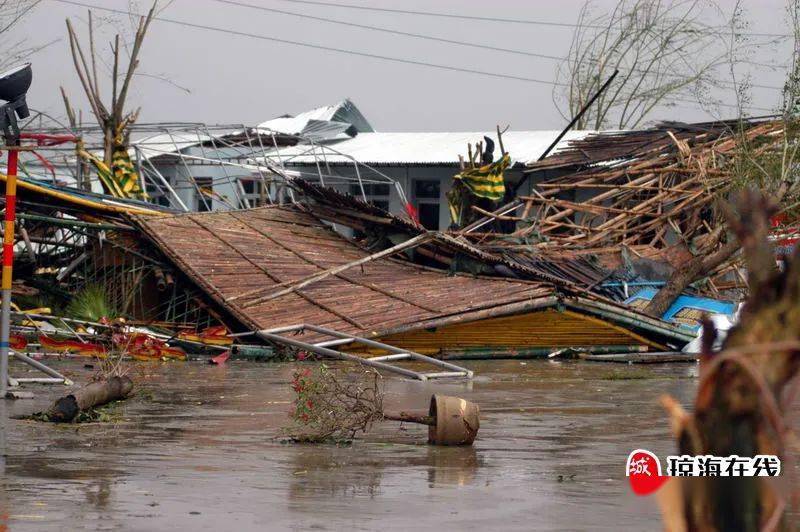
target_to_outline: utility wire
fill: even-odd
[[[339,8],[371,11],[401,14],[480,21],[548,26],[552,27],[606,29],[603,25],[581,25],[573,23],[556,22],[539,20],[462,15],[449,13],[382,8],[350,4],[344,4],[311,0],[280,0],[285,2]],[[741,32],[736,35],[740,35],[785,38],[792,37],[792,34],[776,33],[756,33]]]
[[[439,64],[382,55],[291,40],[201,24],[158,16],[154,16],[152,20],[193,28],[268,41],[345,54],[399,63],[464,73],[474,74],[497,78],[528,82],[552,86],[567,87],[570,84],[549,80],[545,80],[527,77]],[[54,2],[125,15],[144,16],[144,15],[130,11],[105,7],[86,3],[74,0],[49,0]],[[674,98],[670,98],[669,101],[686,103],[697,105],[696,101]],[[773,109],[758,107],[747,107],[747,109],[773,113]],[[731,104],[716,103],[721,107],[738,108],[738,106]]]
[[[154,16],[153,20],[200,29],[292,45],[382,60],[459,72],[476,74],[500,78],[550,85],[562,86],[566,88],[567,84],[553,81],[479,70],[431,63],[408,59],[386,56],[353,50],[345,49],[292,40],[284,39],[219,27],[193,23],[185,21],[158,16]],[[94,5],[72,0],[50,0],[50,1],[125,15],[143,16],[143,15],[124,10]]]
[[[275,13],[329,23],[381,32],[403,36],[475,48],[553,60],[562,62],[568,59],[564,57],[514,49],[505,48],[450,39],[424,34],[402,31],[384,27],[361,24],[278,9],[232,0],[210,0],[214,2],[262,11]],[[779,91],[783,91],[783,87],[757,84],[750,84],[751,87]],[[623,70],[641,73],[648,73],[641,69],[632,68]],[[720,82],[731,87],[736,87],[733,82]],[[600,63],[595,59],[586,59],[592,63]]]
[[[219,3],[263,11],[276,13],[330,23],[399,35],[404,36],[429,40],[446,43],[490,50],[534,57],[559,60],[563,60],[565,58],[549,55],[526,51],[493,46],[449,39],[430,35],[409,32],[383,27],[362,24],[306,14],[230,0],[210,0]]]

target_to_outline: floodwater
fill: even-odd
[[[696,388],[695,364],[633,366],[573,361],[513,360],[465,362],[477,374],[473,383],[421,383],[387,376],[385,410],[426,409],[432,392],[460,396],[481,405],[481,428],[473,448],[440,448],[426,445],[427,427],[384,421],[350,446],[281,444],[280,430],[287,422],[292,371],[302,363],[264,363],[232,361],[220,368],[195,362],[142,364],[137,369],[140,393],[120,406],[116,422],[60,426],[12,418],[45,409],[64,387],[25,385],[37,395],[34,400],[0,401],[0,421],[5,429],[0,448],[5,459],[0,498],[0,530],[118,530],[459,530],[661,530],[655,500],[632,495],[624,475],[626,455],[635,448],[649,449],[663,458],[674,451],[666,417],[656,401],[661,393],[669,393],[688,406]],[[78,360],[50,362],[80,382],[90,375]],[[12,375],[21,376],[24,369],[12,362]]]

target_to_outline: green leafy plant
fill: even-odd
[[[117,317],[118,312],[114,305],[109,302],[105,288],[99,285],[88,285],[76,294],[66,307],[66,313],[68,317],[93,321],[98,321],[102,318],[112,318]]]

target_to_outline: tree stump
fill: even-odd
[[[769,230],[768,216],[774,212],[772,204],[752,190],[738,201],[739,215],[729,217],[729,223],[741,243],[748,270],[749,296],[738,323],[728,334],[720,353],[714,354],[709,347],[713,344],[714,327],[705,327],[704,348],[700,364],[700,381],[693,414],[686,413],[672,397],[664,396],[662,402],[669,412],[680,454],[752,457],[759,454],[778,455],[783,463],[783,477],[700,477],[671,479],[660,500],[670,530],[726,531],[786,530],[790,526],[784,514],[796,485],[788,442],[791,432],[785,419],[798,388],[800,365],[800,248],[782,272],[776,268],[774,252],[767,238]]]
[[[100,406],[109,402],[126,398],[133,389],[133,382],[128,376],[115,376],[102,381],[94,382],[56,401],[47,413],[48,419],[53,422],[71,422],[77,417],[79,413],[93,407]]]

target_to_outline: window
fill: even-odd
[[[437,180],[414,180],[414,197],[418,199],[431,199],[440,200],[440,182]]]
[[[439,229],[440,200],[441,186],[439,180],[423,179],[414,179],[412,185],[414,204],[418,212],[420,222],[426,229],[435,230]]]
[[[170,199],[172,197],[171,193],[166,192],[165,190],[149,183],[146,186],[146,191],[151,201],[153,201],[155,204],[167,207],[172,207]]]
[[[256,193],[256,184],[255,180],[251,179],[241,178],[240,180],[244,193],[249,195]]]
[[[364,183],[363,186],[367,202],[385,211],[389,211],[391,187],[389,183]],[[361,186],[357,183],[352,183],[349,188],[350,194],[359,199],[363,199],[361,191]]]
[[[171,203],[170,198],[163,194],[161,194],[155,197],[155,199],[157,204],[163,206],[168,207],[172,207]]]
[[[195,207],[197,212],[207,211],[211,210],[213,199],[213,178],[209,177],[196,177],[194,178],[198,191],[195,195]]]
[[[375,200],[370,200],[369,203],[383,210],[388,212],[389,210],[389,202],[387,198],[387,200],[373,199]]]

